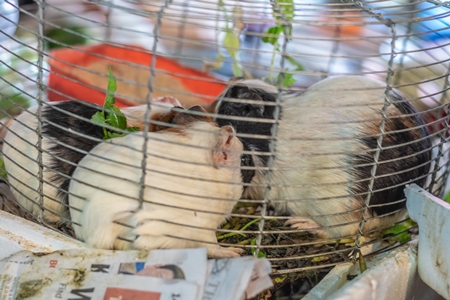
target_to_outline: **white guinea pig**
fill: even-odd
[[[43,183],[42,187],[43,197],[43,203],[39,205],[39,189],[40,183],[38,175],[39,170],[37,145],[38,141],[38,127],[37,106],[31,107],[16,118],[9,128],[4,140],[3,155],[9,183],[13,193],[21,207],[37,218],[43,210],[43,221],[53,223],[64,221],[68,217],[67,200],[67,192],[70,178],[77,164],[85,154],[103,140],[103,128],[89,121],[96,112],[103,110],[99,106],[89,103],[73,101],[65,101],[56,103],[46,103],[42,110],[42,143]],[[162,97],[154,100],[151,105],[151,119],[165,121],[164,116],[170,113],[171,108],[181,105],[177,99],[170,97]],[[121,110],[127,118],[128,126],[135,126],[144,129],[144,116],[147,105],[125,108]],[[151,124],[149,131],[160,130],[159,125]]]
[[[251,185],[244,191],[243,198],[263,200],[265,191],[269,188],[268,199],[280,214],[287,214],[292,217],[285,223],[293,228],[307,230],[325,238],[338,238],[356,235],[361,221],[365,217],[364,232],[380,229],[399,220],[404,214],[405,202],[403,190],[407,183],[424,184],[430,167],[431,153],[431,140],[424,124],[406,98],[394,89],[388,90],[385,83],[362,76],[340,76],[325,79],[300,93],[281,93],[279,104],[279,119],[275,128],[273,124],[277,92],[273,87],[262,82],[241,80],[235,81],[211,107],[211,111],[219,114],[216,120],[219,125],[233,125],[245,148],[254,151],[253,160],[257,169]],[[385,112],[386,119],[383,125],[384,134],[382,140],[380,128],[386,90],[389,103]],[[271,134],[275,136],[273,165],[269,165]],[[374,162],[378,162],[375,175],[375,180],[371,181]],[[268,183],[267,170],[268,165],[274,171]],[[365,210],[367,194],[371,193],[370,203]],[[379,141],[383,150],[377,152]],[[239,103],[235,99],[248,100]],[[271,122],[257,122],[264,119]]]
[[[124,137],[115,138],[98,145],[81,160],[73,175],[69,190],[70,212],[76,237],[92,247],[107,249],[144,249],[206,247],[209,257],[230,257],[239,256],[241,249],[220,247],[217,242],[215,231],[230,213],[243,192],[242,175],[240,169],[243,147],[231,126],[218,127],[214,122],[193,121],[181,128],[173,128],[149,133],[147,142],[142,133],[131,133]],[[184,113],[180,113],[172,123],[180,125],[179,117],[184,117]],[[141,190],[140,182],[143,177],[145,187]],[[142,194],[143,203],[138,200]]]

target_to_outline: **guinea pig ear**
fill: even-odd
[[[235,130],[232,126],[227,125],[220,128],[219,134],[219,138],[215,148],[213,149],[212,154],[212,158],[213,165],[216,169],[226,164],[229,159],[230,154],[229,151],[233,143],[233,139],[237,138]]]
[[[212,118],[208,116],[194,115],[189,113],[192,112],[197,112],[206,113],[206,110],[202,107],[198,105],[195,105],[190,108],[186,111],[180,112],[173,118],[172,122],[173,124],[182,125],[186,125],[194,122],[198,122],[201,121],[210,123],[214,122]]]
[[[151,101],[154,103],[161,103],[176,107],[182,107],[182,105],[177,98],[175,98],[171,96],[162,96],[157,98],[156,98]]]
[[[217,113],[217,109],[220,102],[220,99],[218,99],[216,100],[206,107],[206,111],[209,113],[213,113],[211,114]]]
[[[206,113],[206,111],[202,106],[198,105],[195,105],[191,107],[187,110],[192,111],[201,112]]]
[[[157,121],[169,124],[173,124],[173,121],[175,117],[179,114],[179,110],[174,110],[173,108],[181,109],[184,110],[184,108],[179,106],[174,106],[176,107],[173,107],[168,111],[161,113],[153,113],[150,120]],[[152,123],[151,123],[149,127],[149,132],[155,132],[160,131],[171,128],[170,126]]]

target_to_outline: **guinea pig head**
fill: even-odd
[[[212,151],[212,165],[216,168],[223,166],[239,166],[240,164],[243,147],[242,143],[236,136],[235,131],[232,126],[222,126],[219,130],[219,135],[215,146]]]
[[[228,116],[241,116],[257,118],[273,118],[274,106],[276,98],[277,90],[275,87],[258,80],[243,80],[241,81],[237,81],[229,85],[227,89],[222,93],[213,105],[214,109],[214,112]]]
[[[236,133],[233,127],[229,125],[225,125],[220,128],[218,138],[215,140],[211,157],[212,164],[216,169],[222,166],[238,165],[239,163],[243,168],[240,169],[242,182],[249,184],[255,175],[253,157],[249,154],[243,154],[242,150],[249,150],[236,136]],[[207,111],[201,106],[197,105],[185,110],[180,110],[180,108],[175,108],[172,110],[176,113],[171,122],[176,125],[183,126],[196,126],[199,122],[203,123],[209,123],[213,127],[217,128],[218,126],[212,117],[204,115]],[[179,128],[175,128],[171,130],[179,131]]]
[[[241,145],[245,151],[250,150],[236,137],[236,133],[233,127],[229,125],[225,125],[219,129],[220,135],[219,141],[216,146],[217,149],[222,149],[226,151],[214,151],[212,157],[213,166],[217,168],[222,165],[229,165],[235,163],[234,160],[238,158],[234,156],[232,162],[229,161],[230,157],[226,150],[229,149],[233,149],[233,151],[242,151]],[[199,121],[210,123],[217,126],[217,124],[212,117],[211,117],[197,113],[206,113],[206,110],[202,106],[197,105],[192,107],[188,111],[183,111],[177,114],[172,121],[174,124],[185,125],[195,122],[201,122]],[[242,183],[250,183],[255,175],[254,165],[254,160],[251,154],[244,154],[242,153],[240,157]],[[225,138],[228,133],[228,139]],[[193,111],[197,114],[192,114]]]
[[[268,153],[272,127],[273,123],[269,121],[274,119],[275,105],[276,97],[278,92],[277,88],[259,80],[238,80],[230,83],[228,87],[210,108],[211,111],[217,114],[216,121],[219,126],[229,125],[233,126],[242,142],[246,151],[252,151]],[[268,156],[262,154],[259,158],[246,156],[243,166],[250,167],[254,166],[253,160],[262,160],[258,164],[267,165]],[[248,170],[246,178],[250,178],[254,176],[254,171]],[[244,135],[256,135],[254,137]],[[239,116],[239,119],[234,118]]]

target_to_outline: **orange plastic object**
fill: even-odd
[[[148,51],[140,47],[128,46],[124,48],[103,44],[91,46],[78,46],[74,48],[57,49],[50,52],[50,74],[48,88],[48,101],[61,101],[71,99],[77,99],[103,105],[107,80],[105,76],[101,77],[92,73],[107,74],[107,67],[113,65],[112,69],[118,80],[117,84],[118,90],[128,83],[119,81],[120,76],[131,76],[130,74],[142,73],[139,77],[141,86],[129,86],[123,94],[129,97],[134,96],[138,101],[127,99],[116,92],[116,105],[120,107],[134,105],[144,102],[147,89],[145,83],[150,75],[148,68],[151,62],[152,56]],[[169,95],[178,98],[182,104],[190,105],[194,104],[209,103],[223,91],[226,85],[225,83],[212,76],[193,69],[182,66],[175,61],[158,55],[156,59],[154,81],[158,88],[168,89],[174,93],[154,90],[153,96]],[[140,90],[140,94],[133,95],[133,91]]]

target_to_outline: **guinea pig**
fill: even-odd
[[[231,126],[219,127],[216,123],[194,118],[181,111],[174,119],[173,123],[184,127],[167,129],[147,134],[147,140],[142,132],[130,134],[101,143],[89,152],[80,162],[73,175],[69,189],[70,212],[76,237],[92,247],[106,249],[144,249],[206,247],[209,257],[238,257],[242,249],[234,248],[225,248],[218,245],[214,232],[230,213],[242,194],[243,186],[240,165],[243,147]]]
[[[91,122],[91,118],[96,112],[101,111],[102,107],[88,103],[75,101],[65,101],[56,103],[46,103],[42,110],[42,160],[43,168],[42,179],[43,203],[39,205],[39,168],[37,143],[38,145],[38,120],[37,115],[38,107],[34,106],[25,111],[11,124],[4,140],[3,156],[12,192],[23,209],[29,212],[36,218],[43,209],[43,220],[52,223],[60,222],[67,218],[67,192],[70,178],[77,164],[84,156],[89,151],[102,141],[104,135],[102,127]],[[179,101],[172,97],[161,97],[154,100],[151,105],[151,113],[150,117],[152,121],[169,121],[172,117],[171,107],[180,106]],[[144,117],[147,108],[146,104],[121,109],[127,120],[128,126],[135,126],[143,130],[145,126]],[[151,122],[149,131],[156,131],[165,128],[162,124]]]
[[[267,198],[274,207],[277,213],[292,216],[284,224],[293,228],[309,231],[322,238],[339,238],[353,236],[357,233],[361,220],[365,220],[363,229],[365,233],[376,231],[401,219],[405,213],[405,202],[403,190],[406,184],[415,183],[422,186],[430,169],[431,153],[431,139],[423,122],[405,97],[399,91],[387,87],[385,83],[362,76],[339,76],[325,79],[300,92],[278,94],[275,88],[262,82],[241,80],[233,82],[211,107],[213,112],[218,114],[216,121],[220,126],[229,125],[234,127],[245,148],[251,150],[256,172],[250,185],[243,193],[243,198],[263,201],[265,191],[269,190]],[[270,151],[272,135],[274,139],[273,155]],[[274,113],[278,107],[279,114],[276,120]],[[274,158],[269,165],[269,159],[272,154]],[[247,99],[240,103],[235,99]],[[269,179],[268,168],[272,173]],[[383,113],[386,117],[382,123]],[[246,119],[235,119],[239,116]],[[366,204],[369,195],[370,203]]]

